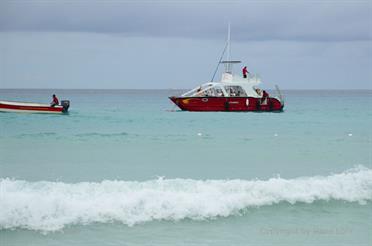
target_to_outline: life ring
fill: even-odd
[[[204,102],[208,102],[208,98],[202,98],[203,103]]]

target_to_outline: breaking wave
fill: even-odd
[[[361,166],[341,173],[325,176],[317,176],[292,179],[285,179],[277,177],[266,180],[203,180],[181,179],[160,179],[141,182],[133,181],[117,181],[85,182],[72,184],[60,182],[30,182],[5,178],[0,180],[1,193],[0,206],[0,229],[12,229],[21,228],[45,232],[59,230],[68,225],[81,224],[119,222],[129,225],[155,220],[180,220],[185,218],[198,220],[235,215],[250,207],[268,206],[282,202],[295,203],[310,203],[317,201],[341,200],[347,202],[356,202],[364,204],[372,199],[372,170]]]

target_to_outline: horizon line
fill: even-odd
[[[0,90],[189,90],[193,88],[191,88],[0,88]],[[279,88],[282,90],[311,90],[315,91],[322,90],[330,90],[345,91],[349,90],[353,91],[368,90],[372,90],[372,88],[351,88],[353,89],[347,88]],[[269,88],[266,90],[275,90],[275,88]]]

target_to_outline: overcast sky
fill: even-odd
[[[234,59],[242,60],[251,72],[259,73],[265,83],[263,87],[269,88],[276,84],[286,89],[327,89],[372,88],[372,1],[198,1],[194,0],[166,1],[14,1],[1,0],[0,5],[0,88],[189,88],[210,80],[226,40],[227,22],[231,21],[232,37],[232,55]],[[240,73],[240,65],[235,72]]]

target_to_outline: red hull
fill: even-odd
[[[22,105],[18,105],[7,103],[1,103],[0,101],[0,111],[9,112],[30,112],[49,113],[62,113],[64,112],[64,108],[60,106],[51,107],[49,106],[36,106]]]
[[[178,106],[181,110],[190,111],[259,111],[282,111],[284,106],[278,99],[274,98],[267,98],[267,102],[260,104],[261,99],[252,97],[170,97],[170,100]]]

